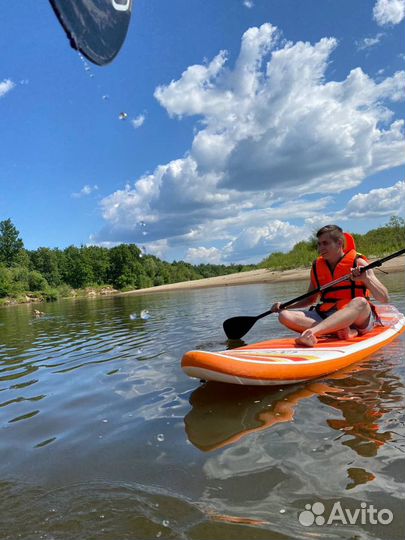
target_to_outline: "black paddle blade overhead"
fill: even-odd
[[[119,51],[126,37],[131,14],[132,0],[49,0],[69,39],[71,46],[80,52],[93,63],[102,66],[112,61]]]
[[[257,320],[257,317],[251,316],[236,316],[238,317],[233,317],[224,321],[223,326],[224,331],[228,339],[236,340],[242,337],[250,330]]]

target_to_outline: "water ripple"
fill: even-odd
[[[396,522],[384,531],[340,526],[322,532],[322,538],[375,537],[403,538],[402,500],[405,464],[405,399],[404,336],[360,364],[323,380],[281,388],[248,388],[225,385],[203,385],[182,375],[179,358],[191,348],[219,349],[228,346],[222,331],[222,321],[232,315],[261,313],[277,299],[302,294],[305,283],[276,286],[255,285],[183,292],[70,301],[44,305],[45,317],[33,319],[30,305],[0,310],[0,508],[4,538],[144,538],[253,538],[271,540],[320,537],[320,529],[300,525],[297,516],[307,505],[321,499],[328,506],[337,498],[352,508],[362,500],[393,510]],[[283,334],[274,316],[257,323],[247,337],[248,343]],[[392,297],[402,312],[405,308],[403,292]],[[129,317],[147,311],[149,318]]]

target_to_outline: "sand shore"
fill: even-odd
[[[184,290],[211,287],[244,285],[258,283],[272,283],[302,280],[309,280],[310,268],[298,268],[298,269],[282,271],[276,271],[265,269],[261,269],[208,278],[197,280],[181,282],[165,285],[119,293],[119,295],[149,294],[153,293],[178,290]],[[401,256],[386,262],[383,266],[384,271],[391,273],[404,272],[405,266],[405,256]]]

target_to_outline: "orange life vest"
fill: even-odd
[[[345,233],[346,241],[346,248],[343,256],[332,271],[327,261],[321,256],[314,261],[311,271],[311,282],[315,289],[325,285],[332,281],[351,273],[351,269],[357,266],[357,260],[361,258],[367,261],[366,257],[356,252],[354,240],[348,233]],[[318,313],[326,316],[329,311],[333,309],[343,309],[354,297],[364,297],[370,302],[370,306],[373,307],[370,301],[370,293],[363,282],[359,280],[354,281],[349,279],[336,285],[331,288],[321,292],[321,297],[320,302],[315,308]]]

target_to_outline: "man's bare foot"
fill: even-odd
[[[336,333],[338,338],[344,340],[352,339],[358,335],[358,331],[349,327],[337,331]]]
[[[310,347],[316,346],[317,340],[311,329],[307,329],[297,338],[295,339],[295,343],[298,345],[302,345]]]

